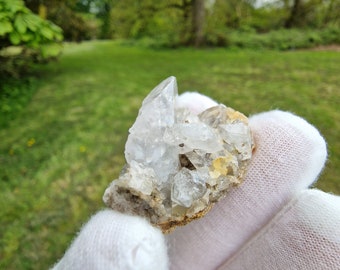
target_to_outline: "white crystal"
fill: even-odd
[[[162,140],[165,128],[173,126],[175,119],[175,100],[177,96],[177,86],[175,77],[169,77],[156,87],[152,91],[143,102],[143,103],[138,116],[135,122],[129,131],[130,133],[127,140],[125,148],[125,158],[128,163],[135,161],[153,169],[156,173],[160,182],[166,182],[169,175],[177,170],[178,166],[177,153],[175,147],[171,147]]]
[[[210,166],[211,158],[210,160],[210,156],[207,152],[200,150],[196,149],[194,150],[185,154],[185,155],[195,167],[197,169],[203,168],[207,166]]]
[[[154,188],[155,183],[157,183],[157,178],[155,173],[153,169],[144,165],[133,160],[130,164],[130,168],[129,166],[121,175],[120,181],[126,181],[126,184],[131,188],[139,191],[146,195],[150,195],[152,192]],[[140,180],[143,179],[143,181]]]
[[[252,151],[252,143],[250,134],[250,130],[249,126],[248,126],[242,122],[236,122],[236,123],[220,125],[219,124],[221,136],[229,146],[229,149],[234,149],[241,155],[241,159],[250,159]]]
[[[200,149],[207,152],[214,152],[224,149],[217,134],[210,127],[203,123],[193,123],[185,124],[179,123],[181,124],[175,124],[171,127],[166,129],[163,139],[167,144],[175,146],[180,146],[180,152],[184,152],[183,149],[184,148],[192,150],[195,149]]]
[[[190,170],[186,168],[183,168],[174,176],[172,184],[171,200],[176,203],[185,207],[190,207],[194,201],[200,198],[204,195],[206,189],[205,182],[206,184],[206,179],[196,171]]]
[[[176,108],[177,92],[176,77],[169,77],[152,90],[143,102],[136,121],[130,129],[125,148],[125,155],[127,164],[120,174],[119,179],[112,182],[105,192],[103,199],[107,205],[119,211],[137,214],[145,217],[165,232],[169,231],[175,226],[184,224],[193,219],[203,216],[220,197],[224,195],[231,186],[240,183],[252,153],[254,145],[247,119],[244,115],[223,105],[219,105],[208,109],[197,115],[182,106]]]

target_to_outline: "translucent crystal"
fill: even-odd
[[[131,163],[133,160],[153,169],[156,173],[160,182],[165,182],[170,174],[175,172],[178,166],[177,153],[175,148],[168,145],[162,138],[166,128],[173,126],[175,119],[175,101],[177,94],[177,85],[174,77],[170,77],[154,88],[148,96],[144,100],[138,116],[135,122],[129,131],[129,135],[125,147],[125,157],[127,162]]]
[[[203,176],[198,172],[194,170],[190,170],[186,168],[182,168],[174,177],[172,181],[172,188],[171,199],[173,202],[188,208],[192,205],[193,201],[197,200],[203,196],[206,190],[205,180]]]
[[[227,193],[231,186],[237,185],[241,182],[252,154],[254,144],[247,118],[243,114],[223,105],[218,105],[210,108],[197,115],[182,106],[176,108],[177,91],[176,78],[170,77],[153,89],[143,102],[135,123],[130,129],[125,148],[125,157],[127,162],[118,179],[112,182],[105,192],[103,199],[108,206],[119,211],[136,214],[145,217],[165,232],[171,231],[174,227],[185,224],[196,218],[203,216],[212,206],[218,200]]]
[[[237,151],[240,155],[242,160],[245,159],[250,159],[252,152],[252,143],[249,126],[242,122],[237,122],[230,124],[220,125],[220,130],[221,136],[226,143],[227,143],[229,147],[227,148]]]
[[[224,149],[222,145],[219,141],[217,134],[208,126],[203,123],[190,123],[186,124],[175,124],[171,127],[166,129],[163,139],[167,144],[180,147],[180,152],[188,152],[188,150],[199,149],[206,151],[210,151],[215,152]],[[187,151],[183,151],[184,148]]]
[[[120,179],[118,180],[125,181],[126,181],[126,184],[131,188],[139,191],[146,195],[150,195],[152,193],[154,186],[155,183],[157,183],[157,178],[155,172],[152,168],[146,166],[133,160],[128,168],[122,173]],[[140,180],[143,179],[143,181]]]

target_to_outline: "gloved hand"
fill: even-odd
[[[327,155],[325,142],[316,129],[304,120],[290,113],[279,111],[272,111],[252,116],[250,122],[256,145],[256,149],[243,184],[231,190],[226,197],[216,204],[206,216],[183,227],[178,228],[172,233],[164,237],[160,231],[141,218],[122,214],[111,210],[105,210],[93,216],[83,228],[69,249],[59,263],[53,269],[193,269],[316,269],[340,269],[340,197],[314,189],[308,189],[316,180],[324,165]],[[213,105],[213,100],[195,93],[182,95],[179,101],[197,112]]]

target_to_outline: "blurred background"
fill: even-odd
[[[104,207],[101,197],[108,184],[117,177],[125,162],[124,147],[129,127],[133,124],[143,99],[160,81],[172,75],[177,77],[179,92],[198,91],[250,116],[257,113],[274,109],[289,111],[301,116],[318,128],[327,141],[329,157],[324,170],[314,187],[340,195],[340,123],[340,0],[275,0],[271,1],[233,0],[124,0],[0,0],[0,269],[45,269],[51,266],[61,257],[81,226],[90,216]]]

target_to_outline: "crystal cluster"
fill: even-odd
[[[219,105],[209,108],[196,116],[186,108],[180,108],[175,104],[178,97],[175,77],[170,77],[158,85],[144,100],[137,119],[130,129],[125,148],[125,157],[127,162],[118,179],[113,181],[106,190],[103,199],[107,206],[122,212],[139,215],[148,219],[151,223],[160,228],[165,232],[170,232],[174,227],[185,224],[202,216],[228,191],[230,187],[241,183],[254,148],[253,138],[248,124],[248,120],[243,114],[223,105]]]

